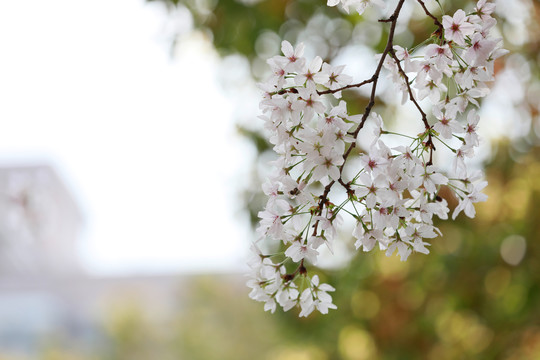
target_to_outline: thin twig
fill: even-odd
[[[437,17],[434,16],[427,8],[423,0],[417,0],[423,9],[427,16],[428,16],[432,19],[433,19],[434,24],[439,28],[434,33],[437,37],[442,38],[443,32],[444,32],[444,28],[442,24]]]
[[[347,89],[354,88],[358,88],[369,83],[373,83],[370,96],[369,102],[366,107],[360,123],[353,133],[348,133],[356,139],[359,133],[363,127],[375,103],[376,91],[380,74],[385,59],[387,55],[391,56],[395,61],[400,73],[406,82],[410,100],[412,101],[420,113],[425,127],[428,134],[428,140],[426,144],[430,149],[430,158],[427,165],[431,165],[432,161],[434,146],[430,130],[431,128],[427,120],[427,116],[414,97],[410,86],[408,77],[402,68],[393,49],[393,40],[397,22],[399,15],[405,0],[399,0],[394,12],[388,19],[380,19],[379,22],[386,23],[391,23],[386,46],[382,53],[376,69],[372,77],[359,83],[348,85],[337,89],[321,91],[317,91],[318,95],[331,94]],[[332,188],[337,181],[333,180],[325,186],[323,193],[319,198],[318,205],[313,214],[320,216],[328,202],[328,196]],[[345,183],[341,177],[346,162],[353,148],[357,145],[353,141],[343,156],[344,162],[339,168],[340,176],[337,182],[341,184],[346,190],[349,196],[352,190],[349,183]],[[417,0],[424,10],[427,16],[433,19],[434,23],[439,29],[433,34],[442,39],[444,28],[441,22],[432,14],[428,10],[422,0]],[[282,278],[287,281],[292,281],[297,274],[307,274],[307,270],[304,265],[304,259],[302,259],[299,265],[293,272],[282,275]],[[317,236],[318,227],[320,220],[316,220],[314,226],[313,236]],[[294,89],[280,90],[283,92],[294,92]]]
[[[392,48],[392,50],[388,53],[394,60],[398,68],[398,70],[401,75],[404,79],[406,84],[409,96],[409,98],[414,104],[418,110],[421,114],[422,118],[422,120],[427,131],[430,127],[430,126],[427,120],[427,116],[418,103],[415,98],[411,88],[410,85],[409,79],[408,77],[401,66],[400,61],[395,54],[395,53]]]
[[[400,0],[393,14],[387,20],[391,20],[391,25],[386,46],[382,54],[375,72],[372,78],[373,80],[373,85],[371,93],[370,100],[365,110],[360,123],[356,130],[355,130],[352,137],[356,138],[363,127],[367,119],[370,114],[371,110],[375,103],[375,98],[378,81],[383,64],[387,54],[392,50],[393,46],[393,40],[398,17],[404,2],[404,0]],[[340,167],[340,176],[342,172],[346,161],[353,148],[356,146],[356,142],[353,142],[344,155],[344,163]]]
[[[398,17],[405,0],[400,0],[393,14],[382,22],[391,22],[391,25],[386,46],[382,54],[376,69],[372,77],[364,82],[373,82],[369,103],[366,107],[360,123],[352,135],[355,139],[363,127],[375,103],[376,92],[378,81],[386,55],[392,50],[393,44],[393,40]],[[321,216],[324,205],[327,201],[328,195],[335,182],[334,180],[326,186],[322,195],[319,199],[319,202],[316,214]],[[357,145],[353,141],[343,156],[344,162],[339,168],[340,174],[340,179],[346,162],[352,150]],[[317,220],[314,226],[316,232],[318,226],[319,220]],[[342,185],[345,182],[341,181]]]
[[[399,73],[402,75],[406,84],[409,96],[409,98],[414,104],[420,113],[426,130],[428,134],[428,140],[425,145],[430,148],[430,157],[428,163],[425,165],[432,165],[434,146],[430,129],[432,129],[428,122],[426,114],[420,106],[415,98],[410,85],[409,79],[401,66],[400,62],[395,53],[393,49],[389,50],[389,54],[394,60],[398,68]]]
[[[317,91],[317,92],[319,95],[328,94],[332,94],[346,89],[353,88],[358,88],[374,81],[373,78],[371,78],[356,84],[351,84],[337,89],[321,91]]]

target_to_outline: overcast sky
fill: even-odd
[[[177,14],[175,23],[170,21],[164,8],[158,4],[146,4],[143,0],[87,1],[61,0],[0,2],[0,164],[52,164],[73,193],[86,219],[86,229],[81,240],[81,253],[89,270],[99,273],[123,273],[147,271],[227,271],[239,268],[248,245],[247,225],[238,212],[238,184],[253,155],[251,150],[235,133],[230,102],[215,81],[217,58],[210,44],[198,35],[186,35],[172,58],[170,54],[171,26],[184,31],[189,29],[189,18]]]

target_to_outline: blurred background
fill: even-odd
[[[265,60],[279,52],[281,39],[305,43],[308,58],[318,54],[333,65],[347,64],[346,71],[360,81],[372,75],[375,54],[384,48],[388,29],[376,20],[392,11],[394,0],[383,13],[370,9],[362,17],[326,7],[324,0],[120,0],[114,1],[30,0],[18,2],[0,1],[0,331],[0,360],[48,359],[188,359],[540,359],[540,5],[534,0],[497,0],[497,33],[511,53],[496,62],[497,80],[481,106],[483,142],[473,165],[486,171],[489,200],[477,206],[477,217],[438,224],[445,236],[434,240],[429,256],[415,254],[406,263],[377,253],[355,254],[349,232],[342,233],[339,261],[325,261],[318,274],[337,288],[334,296],[338,309],[325,316],[315,314],[300,320],[296,310],[265,314],[261,304],[248,300],[244,264],[257,214],[266,201],[259,188],[273,156],[257,119],[259,94],[255,84],[268,76]],[[419,43],[435,29],[414,1],[405,2],[394,43],[409,47]],[[407,127],[407,108],[401,108],[390,84],[383,81],[376,109],[394,128]],[[344,93],[351,113],[361,113],[367,102],[366,93],[354,90]],[[447,13],[474,7],[474,1],[440,1]],[[433,0],[427,6],[440,16]]]

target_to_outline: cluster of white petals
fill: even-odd
[[[334,6],[338,5],[342,8],[348,13],[351,7],[355,9],[355,11],[361,14],[369,7],[372,5],[376,5],[382,8],[384,8],[386,4],[383,0],[328,0],[327,3],[328,6]]]
[[[431,44],[411,50],[392,45],[379,58],[397,89],[403,93],[403,102],[413,101],[419,110],[419,119],[425,126],[425,131],[415,137],[403,136],[403,145],[391,148],[385,143],[385,137],[396,135],[385,130],[383,119],[368,107],[363,115],[349,115],[345,101],[340,100],[342,89],[377,83],[375,77],[355,85],[342,66],[333,67],[317,57],[309,61],[304,57],[304,45],[293,47],[287,40],[282,43],[282,55],[267,60],[273,72],[268,81],[260,85],[265,95],[260,105],[269,139],[278,157],[273,163],[274,171],[262,186],[268,200],[265,210],[260,212],[259,240],[267,239],[283,251],[270,255],[263,254],[256,242],[252,245],[251,271],[248,285],[252,290],[249,297],[265,303],[265,309],[274,312],[278,304],[286,311],[296,306],[301,307],[300,316],[306,316],[315,310],[324,313],[336,308],[328,292],[335,291],[332,286],[320,282],[318,275],[309,276],[306,265],[316,265],[322,246],[332,248],[344,216],[351,216],[356,224],[353,233],[356,248],[367,252],[377,247],[389,256],[396,252],[404,262],[412,252],[428,253],[429,240],[442,234],[434,224],[434,216],[446,220],[450,211],[447,202],[439,193],[443,187],[452,191],[459,202],[453,213],[453,219],[462,211],[469,217],[475,217],[474,203],[488,199],[481,191],[487,185],[480,172],[469,171],[465,158],[472,157],[479,142],[477,131],[479,116],[475,108],[479,99],[490,92],[485,82],[493,80],[495,59],[506,52],[500,48],[501,40],[490,38],[489,32],[496,22],[491,16],[493,4],[480,0],[471,15],[459,10],[452,16],[445,15],[440,23],[441,35],[431,37]],[[358,146],[356,138],[365,123],[371,123],[376,129],[370,146],[362,150],[358,158],[359,167],[346,176],[344,170],[352,148]],[[451,171],[443,171],[432,162],[436,145],[450,150],[455,155]],[[382,0],[328,0],[328,6],[355,7],[360,14],[369,4],[384,5]],[[429,98],[432,104],[429,115],[421,109],[417,101]],[[333,196],[339,188],[346,195],[344,201],[333,203]]]

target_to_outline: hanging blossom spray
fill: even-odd
[[[356,248],[368,252],[377,246],[389,256],[397,252],[403,262],[412,252],[429,253],[427,240],[443,234],[433,224],[434,215],[443,220],[448,219],[448,203],[438,194],[442,186],[451,189],[459,202],[452,215],[453,220],[462,211],[469,217],[475,217],[474,203],[485,201],[488,197],[480,191],[487,185],[481,173],[468,170],[465,158],[472,157],[479,142],[477,131],[479,117],[476,111],[477,99],[486,96],[489,90],[485,83],[494,79],[494,60],[508,52],[500,48],[502,40],[490,38],[490,31],[497,21],[491,16],[495,4],[480,0],[469,15],[461,9],[440,19],[430,13],[422,0],[416,0],[437,28],[424,45],[411,50],[400,47],[393,42],[397,21],[405,0],[399,0],[390,18],[378,20],[390,27],[385,49],[378,57],[377,65],[371,78],[358,83],[344,73],[344,66],[330,66],[318,56],[308,62],[303,56],[304,44],[293,47],[287,40],[282,43],[282,55],[267,60],[273,72],[268,81],[260,85],[265,95],[261,102],[262,118],[277,157],[272,175],[262,186],[268,200],[265,210],[259,213],[260,221],[257,232],[261,237],[251,246],[252,254],[249,262],[251,298],[265,303],[264,309],[274,312],[278,304],[286,311],[294,307],[300,307],[300,316],[306,316],[316,310],[324,314],[336,308],[329,293],[336,289],[308,272],[308,265],[316,265],[321,246],[327,246],[330,250],[344,216],[351,216],[357,222],[353,232]],[[380,76],[383,68],[387,70],[396,90],[402,93],[402,102],[412,101],[424,130],[415,136],[402,134],[403,145],[391,148],[385,144],[385,137],[400,135],[386,130],[381,116],[373,111]],[[360,166],[348,177],[344,171],[359,134],[368,121],[376,128],[371,146],[359,155]],[[362,115],[348,115],[346,101],[340,100],[342,90],[371,85],[369,102]],[[370,5],[386,6],[384,0],[328,0],[328,6],[340,5],[346,11],[353,7],[360,15]],[[435,165],[433,155],[437,147],[446,147],[454,154],[452,170],[445,173]],[[283,244],[284,253],[267,255],[262,253],[257,243],[264,239]],[[331,197],[339,191],[346,194],[345,201],[334,203]],[[427,97],[432,103],[428,114],[418,103]]]

